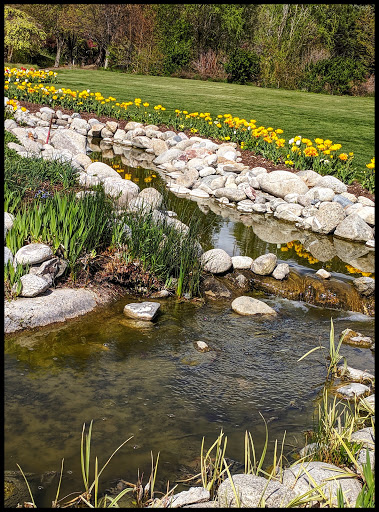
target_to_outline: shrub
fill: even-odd
[[[321,93],[321,92],[340,95],[345,94],[352,94],[354,86],[364,80],[366,72],[364,65],[360,62],[352,58],[340,56],[322,60],[315,63],[311,63],[306,67],[304,77],[301,83],[301,87],[306,89],[309,92]]]
[[[259,57],[254,52],[241,48],[237,48],[231,53],[227,62],[225,65],[225,70],[228,74],[228,81],[240,84],[244,84],[248,82],[255,81],[258,77],[260,69]]]

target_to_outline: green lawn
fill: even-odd
[[[212,115],[229,113],[236,116],[256,120],[259,125],[270,126],[283,129],[286,140],[296,135],[313,139],[317,137],[328,138],[334,142],[342,144],[342,151],[354,152],[356,168],[363,168],[374,155],[374,97],[332,96],[328,95],[277,89],[268,89],[251,86],[164,77],[146,76],[95,70],[67,69],[59,71],[56,87],[67,87],[80,90],[89,89],[93,92],[100,92],[106,97],[110,95],[121,101],[133,100],[137,97],[154,105],[160,104],[168,109],[176,109],[203,112],[209,111]]]

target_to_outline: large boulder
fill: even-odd
[[[277,481],[271,480],[269,481],[262,477],[250,474],[237,474],[232,476],[232,480],[240,503],[240,508],[256,508],[260,507],[277,508],[285,508],[292,500],[296,498],[296,494],[289,488]],[[218,491],[218,504],[220,508],[236,508],[237,504],[235,494],[229,477],[225,481],[220,484]]]
[[[119,206],[123,206],[127,205],[129,201],[138,196],[140,190],[138,185],[130,180],[126,180],[109,177],[103,180],[104,190],[105,192],[113,197],[118,197],[117,201]]]
[[[251,270],[256,274],[261,275],[268,275],[272,273],[277,263],[277,256],[272,253],[269,253],[262,255],[254,260],[251,266]]]
[[[149,187],[140,191],[137,197],[141,199],[145,202],[149,204],[154,208],[158,208],[162,205],[163,199],[163,197],[161,193],[157,190],[151,187]]]
[[[41,263],[52,258],[53,254],[52,249],[48,245],[39,243],[32,243],[22,247],[16,252],[15,257],[15,262],[18,264],[25,265],[29,264],[30,265]]]
[[[80,153],[86,153],[86,148],[87,138],[83,135],[73,130],[56,130],[51,136],[50,141],[51,145],[53,145],[55,149],[63,149],[67,150],[71,153],[73,157]]]
[[[365,241],[370,240],[374,238],[374,233],[372,228],[356,213],[352,213],[346,217],[339,223],[334,232],[334,236],[343,238],[348,239],[354,241]]]
[[[232,267],[232,260],[230,256],[222,249],[212,249],[202,254],[201,260],[204,270],[212,273],[217,274],[224,273]]]
[[[165,163],[170,162],[174,159],[178,158],[184,152],[176,148],[172,148],[160,154],[153,161],[154,165],[159,165]]]
[[[326,202],[321,204],[318,211],[315,215],[313,219],[312,226],[312,230],[319,233],[326,234],[332,233],[335,229],[345,218],[345,214],[342,207],[339,203],[335,202]]]
[[[370,389],[369,387],[365,385],[360,383],[353,382],[346,385],[337,388],[336,392],[344,398],[347,399],[353,399],[361,397],[369,393]]]
[[[269,173],[258,174],[257,179],[262,190],[278,197],[284,198],[286,195],[291,193],[304,194],[308,191],[308,187],[303,180],[295,174],[288,171],[281,170],[277,171],[273,171]]]
[[[102,162],[92,162],[87,168],[85,173],[89,176],[93,176],[97,177],[102,181],[107,178],[110,177],[120,180],[122,179],[118,172],[108,165]]]
[[[340,180],[333,176],[329,175],[325,175],[325,176],[320,177],[315,184],[316,187],[324,187],[332,189],[336,194],[339,194],[343,193],[347,191],[347,186]]]
[[[341,477],[341,470],[335,465],[317,461],[298,463],[283,471],[283,484],[292,489],[299,496],[321,484],[323,491],[328,499],[331,497],[335,507],[337,503],[337,489],[341,486],[344,496],[344,502],[354,506],[358,495],[362,488],[362,486],[357,479],[350,477]],[[316,501],[320,501],[319,497]]]
[[[249,296],[242,296],[237,298],[232,302],[231,307],[233,311],[241,315],[245,316],[267,314],[272,315],[277,315],[276,311],[265,303],[257,299],[255,299]]]

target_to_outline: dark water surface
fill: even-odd
[[[303,431],[312,427],[315,407],[326,376],[325,361],[321,351],[316,351],[300,363],[296,360],[319,343],[327,347],[329,343],[330,319],[334,322],[336,337],[347,327],[369,336],[374,335],[374,319],[357,313],[327,310],[292,301],[253,292],[252,296],[262,299],[280,314],[274,319],[241,317],[231,311],[229,303],[202,303],[161,299],[161,313],[155,322],[137,325],[123,316],[123,307],[134,300],[127,296],[111,305],[57,327],[46,327],[33,332],[7,336],[5,340],[5,470],[17,470],[16,463],[25,471],[39,474],[60,470],[61,458],[65,459],[61,497],[68,492],[83,490],[80,466],[80,442],[82,425],[94,419],[92,454],[98,456],[100,468],[125,439],[134,436],[112,459],[101,480],[103,490],[119,477],[135,483],[138,469],[144,472],[146,484],[151,467],[150,452],[156,457],[159,451],[158,487],[162,490],[168,478],[171,484],[190,470],[197,471],[203,435],[206,448],[210,447],[222,428],[228,438],[227,456],[243,462],[244,432],[250,431],[259,457],[264,444],[265,429],[261,413],[269,425],[269,450],[266,458],[267,466],[271,463],[275,438],[280,443],[286,431],[286,454],[305,445]],[[249,227],[217,216],[213,212],[201,213],[196,203],[176,198],[168,206],[179,214],[180,202],[183,212],[202,215],[210,228],[204,233],[203,248],[222,247],[230,254],[241,254],[255,257],[266,252],[276,252],[281,260],[308,269],[320,268],[290,248],[284,252],[275,244],[259,241]],[[343,345],[341,351],[350,366],[372,372],[375,366],[371,350]],[[43,489],[37,505],[49,506],[56,493],[57,478]],[[142,186],[150,186],[154,171],[132,170]],[[329,262],[333,270],[344,278],[351,279],[341,260]],[[193,343],[198,340],[205,341],[213,350],[203,353],[198,352]]]

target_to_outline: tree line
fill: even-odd
[[[249,84],[261,86],[294,89],[335,94],[366,94],[374,92],[375,61],[375,4],[5,4],[4,58],[6,62],[31,62],[43,67],[76,66],[92,66],[131,73],[161,75]]]

